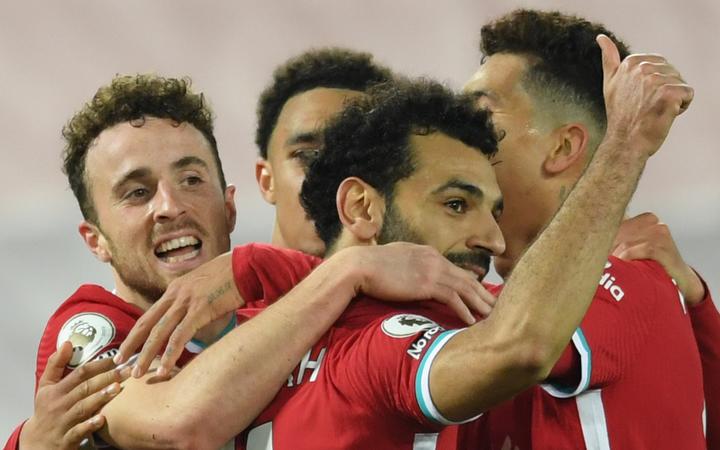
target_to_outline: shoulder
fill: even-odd
[[[322,259],[299,251],[275,246],[270,244],[260,243],[251,243],[235,247],[233,251],[233,258],[243,259],[252,263],[275,262],[283,262],[303,265],[308,266],[313,268],[322,262]]]
[[[98,285],[83,285],[64,301],[48,321],[41,343],[40,354],[50,354],[64,341],[71,341],[75,350],[69,367],[76,367],[100,355],[100,352],[113,342],[124,338],[143,312],[137,307],[128,303]]]
[[[662,293],[676,295],[677,290],[674,282],[660,264],[651,260],[637,260],[629,261],[616,258],[611,256],[606,263],[599,284],[598,293],[607,292],[618,302],[629,292],[636,294],[651,295]]]

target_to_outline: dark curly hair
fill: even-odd
[[[363,91],[374,84],[390,81],[393,76],[389,69],[374,62],[372,54],[339,48],[324,48],[311,50],[289,60],[274,71],[272,83],[263,91],[258,102],[257,113],[258,126],[256,132],[256,143],[263,158],[267,159],[269,141],[283,107],[288,100],[298,94],[316,88],[334,88]]]
[[[349,177],[358,177],[372,186],[390,202],[397,182],[413,174],[416,169],[414,157],[409,142],[411,134],[428,134],[436,131],[444,133],[489,156],[497,151],[497,140],[487,111],[476,109],[471,98],[455,95],[441,84],[427,80],[398,80],[373,87],[367,91],[368,95],[350,102],[341,113],[330,121],[325,131],[325,149],[311,167],[302,186],[301,201],[310,218],[314,221],[319,236],[329,248],[340,234],[341,226],[335,203],[336,192],[343,180]]]
[[[546,96],[554,103],[580,105],[590,112],[591,116],[603,131],[606,125],[606,116],[603,92],[603,72],[601,60],[601,51],[595,39],[598,34],[605,34],[615,42],[623,59],[629,54],[629,47],[601,24],[591,22],[579,17],[555,11],[543,11],[524,9],[518,9],[482,27],[481,32],[480,49],[486,57],[499,53],[509,53],[530,56],[530,67],[523,80],[525,86],[529,91]]]
[[[97,222],[97,215],[91,200],[85,175],[85,163],[88,149],[103,130],[122,122],[137,121],[141,124],[145,116],[170,119],[178,123],[189,123],[202,133],[210,145],[217,166],[221,184],[224,190],[226,184],[218,152],[217,143],[213,133],[213,116],[201,93],[195,93],[190,89],[191,83],[189,78],[178,79],[161,77],[153,74],[140,74],[129,76],[116,76],[109,85],[100,87],[92,99],[84,105],[82,109],[71,118],[61,131],[66,142],[63,152],[64,165],[62,170],[68,177],[69,183],[77,199],[84,218],[92,222]]]

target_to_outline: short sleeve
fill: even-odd
[[[359,341],[348,348],[351,365],[355,370],[347,373],[351,386],[358,397],[358,401],[366,402],[369,408],[382,404],[388,411],[399,411],[409,418],[429,426],[438,427],[457,423],[444,417],[437,409],[430,394],[429,383],[429,373],[436,356],[452,337],[462,330],[447,330],[430,318],[420,314],[394,313],[374,321],[360,334]]]
[[[673,282],[658,263],[651,261],[627,261],[611,258],[606,265],[596,293],[585,317],[573,336],[569,347],[575,354],[568,360],[567,350],[561,359],[562,367],[556,366],[548,380],[541,387],[553,397],[564,398],[575,396],[591,388],[600,388],[621,378],[623,373],[636,361],[636,357],[643,349],[650,335],[656,329],[660,315],[684,315],[686,309],[683,299]],[[575,379],[569,385],[567,379]]]
[[[263,300],[268,304],[273,302],[288,292],[323,261],[319,258],[297,251],[275,247],[271,245],[254,243],[236,247],[233,251],[232,263],[235,282],[242,297],[248,302]]]

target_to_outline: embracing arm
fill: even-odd
[[[209,347],[168,381],[159,382],[151,374],[128,382],[120,395],[103,410],[107,423],[103,437],[121,448],[217,448],[247,427],[269,402],[308,349],[325,333],[359,291],[389,299],[438,298],[462,315],[469,315],[468,305],[475,310],[481,309],[482,288],[474,276],[452,265],[436,251],[428,247],[400,243],[377,247],[351,248],[339,252],[318,267],[283,298]]]
[[[506,285],[490,318],[459,333],[440,351],[433,364],[430,375],[430,391],[436,407],[450,420],[470,418],[491,406],[544,379],[564,349],[590,303],[624,212],[647,160],[661,145],[675,117],[692,97],[692,90],[676,76],[670,81],[654,84],[659,79],[645,76],[641,68],[644,60],[661,63],[655,55],[632,55],[621,63],[615,47],[605,36],[599,39],[602,47],[606,102],[608,111],[608,132],[587,169],[552,221],[519,261]],[[458,377],[457,373],[474,375]]]

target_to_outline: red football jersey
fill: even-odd
[[[452,313],[432,302],[397,304],[381,303],[366,296],[355,300],[329,331],[308,352],[269,406],[243,435],[239,447],[247,450],[268,449],[316,450],[325,449],[436,449],[439,429],[450,423],[435,407],[429,394],[428,377],[434,357],[455,333],[462,324]],[[304,277],[318,261],[308,264],[308,256],[301,253],[256,244],[234,250],[234,262],[237,269],[243,258],[252,258],[263,267],[262,290],[280,295],[293,286],[288,281],[288,273],[296,279]],[[235,270],[239,279],[252,279],[252,274],[240,274]],[[244,298],[253,298],[252,292],[242,292]]]
[[[123,300],[100,286],[87,284],[82,286],[65,301],[51,317],[46,326],[39,345],[36,370],[36,386],[47,364],[48,359],[63,342],[69,340],[73,346],[73,355],[65,374],[83,364],[93,360],[113,357],[117,352],[119,347],[143,312],[140,308]],[[185,350],[178,363],[181,367],[193,357],[192,353]]]
[[[487,413],[482,421],[460,427],[459,449],[523,450],[530,449],[634,449],[673,450],[705,449],[702,368],[686,306],[674,283],[659,264],[651,261],[624,261],[611,257],[607,264],[594,299],[581,325],[572,338],[573,354],[565,353],[545,385],[532,388]]]

